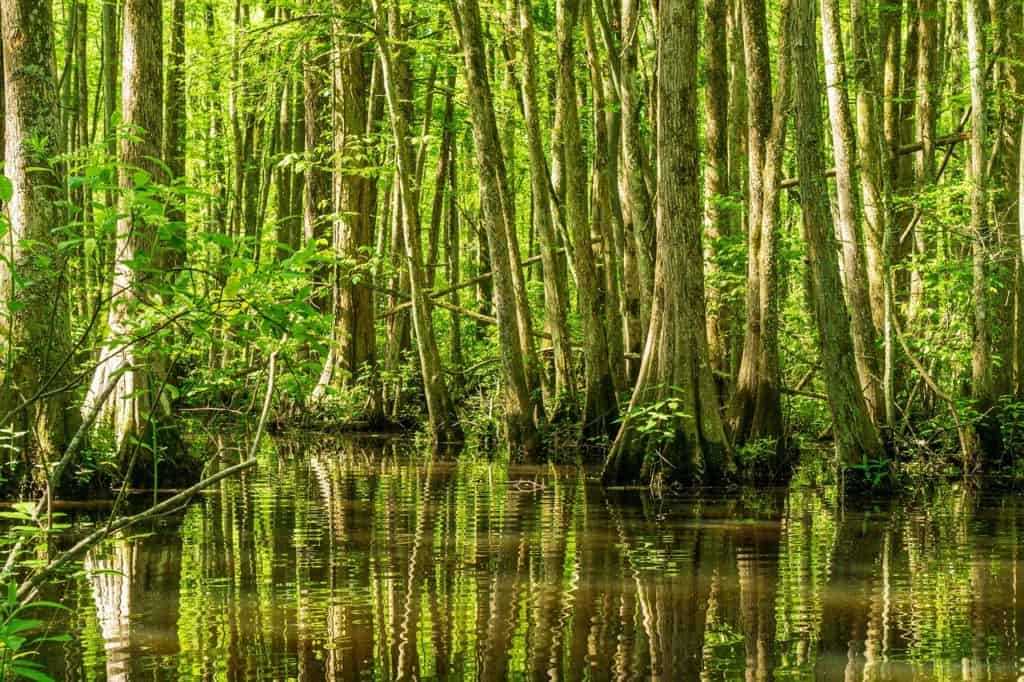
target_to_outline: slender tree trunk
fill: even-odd
[[[697,139],[697,10],[695,0],[661,0],[658,8],[657,141],[657,255],[651,324],[638,381],[630,405],[630,415],[660,399],[675,405],[670,422],[646,436],[642,416],[628,416],[605,463],[603,479],[606,483],[647,482],[657,477],[689,484],[723,480],[732,470],[731,452],[719,413],[719,403],[711,367],[706,332]]]
[[[851,28],[853,35],[853,53],[856,84],[857,140],[862,204],[865,224],[867,271],[872,319],[876,332],[882,336],[883,344],[882,381],[886,423],[890,429],[895,425],[894,381],[894,343],[891,317],[893,313],[890,292],[890,277],[892,233],[890,186],[887,172],[890,149],[885,146],[883,125],[880,117],[882,88],[878,68],[873,56],[875,37],[866,13],[865,0],[853,0],[851,7]]]
[[[452,0],[451,5],[456,32],[462,49],[473,128],[477,167],[479,173],[483,229],[486,233],[494,290],[494,305],[498,323],[500,349],[505,387],[508,398],[506,409],[508,440],[512,452],[523,451],[527,457],[536,457],[541,444],[534,417],[534,398],[529,389],[524,359],[525,353],[520,341],[514,288],[509,259],[507,230],[515,228],[506,222],[506,214],[502,204],[502,188],[505,184],[500,144],[489,80],[487,74],[479,8],[476,0]]]
[[[729,85],[727,41],[726,33],[727,25],[728,0],[706,0],[705,5],[706,76],[704,92],[706,113],[705,132],[704,196],[705,200],[704,227],[707,239],[705,260],[708,280],[708,335],[710,358],[722,399],[726,397],[731,389],[730,356],[732,321],[732,308],[724,299],[719,283],[723,276],[721,264],[722,241],[731,234],[732,222],[728,205],[729,184],[728,125]]]
[[[789,31],[780,30],[778,101],[773,110],[764,0],[743,0],[743,28],[748,77],[748,212],[747,216],[748,256],[744,342],[736,389],[730,409],[737,444],[760,438],[778,439],[782,435],[781,390],[777,334],[777,228],[781,166],[789,96]],[[780,16],[791,17],[788,1]],[[790,22],[785,19],[780,25],[784,27]]]
[[[185,32],[185,13],[184,0],[173,0],[171,15],[170,46],[168,58],[163,149],[163,157],[170,173],[172,181],[185,182],[185,139],[187,118],[185,84],[185,59],[186,55]],[[183,198],[176,198],[168,208],[169,225],[177,240],[181,240],[181,246],[173,251],[172,262],[167,263],[169,267],[181,267],[184,259],[185,215]]]
[[[542,263],[547,326],[552,338],[554,358],[554,403],[552,411],[552,422],[572,417],[576,411],[575,386],[572,371],[572,353],[566,319],[567,303],[558,282],[559,265],[556,253],[558,242],[552,221],[553,204],[550,200],[546,158],[544,154],[537,91],[537,62],[532,14],[531,0],[519,0],[519,22],[522,47],[522,76],[521,80],[523,107],[531,172],[532,216],[539,238]]]
[[[459,284],[461,277],[461,251],[460,226],[458,212],[458,157],[457,148],[452,148],[453,157],[449,165],[449,189],[446,213],[447,245],[446,250],[448,277],[450,291],[448,303],[459,308]],[[463,367],[461,323],[461,317],[452,309],[450,319],[450,358],[452,367]],[[454,80],[450,78],[449,83],[454,89]],[[459,381],[462,375],[458,374],[455,381]]]
[[[620,261],[616,247],[615,233],[621,232],[621,213],[612,201],[617,189],[613,176],[612,157],[617,155],[617,149],[611,146],[605,92],[605,83],[588,4],[583,11],[584,42],[591,83],[594,138],[592,161],[593,171],[591,200],[593,225],[601,242],[601,265],[598,276],[603,275],[599,285],[604,297],[598,303],[604,311],[608,358],[614,386],[617,392],[627,389],[624,356],[625,331],[620,306],[620,296],[617,266]]]
[[[970,207],[970,224],[973,266],[973,290],[974,302],[971,393],[975,408],[981,416],[976,425],[981,453],[967,453],[968,457],[984,456],[987,462],[1001,456],[1002,447],[999,426],[990,412],[995,402],[992,362],[992,336],[989,295],[988,260],[992,257],[990,233],[987,215],[987,156],[985,151],[987,118],[985,88],[986,48],[983,0],[967,0],[966,15],[971,111],[969,147]],[[974,466],[982,462],[968,462]]]
[[[388,36],[385,31],[386,19],[380,0],[373,0],[377,21],[379,54],[381,61],[383,83],[395,145],[396,163],[396,189],[401,203],[406,262],[409,273],[410,295],[413,303],[412,316],[432,436],[435,445],[461,442],[463,435],[444,377],[435,335],[426,284],[419,230],[418,207],[415,199],[416,193],[412,185],[415,174],[415,162],[408,138],[408,124],[403,103],[399,99],[395,81],[393,58]]]
[[[839,465],[846,468],[860,462],[862,458],[877,459],[885,455],[879,434],[869,415],[857,378],[849,315],[843,298],[829,195],[824,175],[823,134],[820,109],[821,93],[817,61],[815,0],[796,0],[796,33],[794,37],[794,72],[795,110],[801,205],[809,262],[809,298],[816,325]]]
[[[4,352],[0,369],[0,414],[10,414],[10,420],[0,426],[25,435],[7,445],[33,455],[33,463],[43,465],[60,455],[77,427],[73,411],[69,409],[72,396],[65,388],[71,378],[71,339],[65,256],[58,248],[55,230],[60,224],[58,204],[63,183],[54,160],[57,155],[58,98],[56,68],[54,60],[54,28],[50,3],[36,0],[3,0],[0,4],[4,58],[5,173],[12,187],[6,209],[10,232],[2,240],[0,266],[0,348]]]
[[[650,195],[645,177],[645,158],[641,134],[641,97],[642,87],[638,70],[639,34],[638,28],[640,0],[622,0],[621,33],[623,40],[621,61],[622,158],[624,193],[623,210],[625,225],[625,238],[635,244],[635,249],[627,248],[627,254],[635,253],[635,262],[640,296],[638,318],[642,326],[646,326],[650,319],[654,266],[654,225]],[[642,343],[638,338],[634,347]]]
[[[555,151],[562,156],[565,179],[565,202],[567,227],[572,241],[571,256],[578,282],[577,290],[580,314],[583,326],[586,384],[582,418],[584,439],[615,433],[618,410],[609,357],[609,350],[595,259],[591,243],[590,225],[587,214],[585,172],[575,77],[575,46],[574,33],[580,10],[579,0],[559,0],[556,9],[556,36],[558,47],[558,93],[555,122],[561,149]]]
[[[936,103],[938,98],[937,60],[938,20],[936,0],[918,0],[917,21],[917,49],[915,137],[921,144],[921,150],[914,158],[914,180],[920,191],[929,191],[935,180]],[[910,296],[908,308],[908,318],[913,319],[924,306],[924,278],[919,266],[915,266],[910,273]],[[920,219],[915,221],[911,246],[918,261],[926,258],[928,247]]]
[[[304,185],[303,241],[327,239],[328,222],[322,218],[331,196],[331,183],[330,174],[325,168],[326,161],[318,150],[326,144],[324,124],[330,110],[330,101],[322,94],[326,91],[330,66],[330,51],[322,40],[314,40],[304,51],[303,75],[305,136],[304,140],[307,167],[305,172]],[[315,269],[314,275],[318,286],[313,302],[317,310],[325,310],[329,301],[327,285],[330,279],[330,270],[326,264]]]
[[[823,46],[827,95],[836,181],[836,193],[846,298],[850,310],[857,371],[869,410],[876,423],[884,423],[884,401],[882,393],[881,370],[877,352],[876,332],[871,314],[871,301],[866,261],[860,224],[858,196],[854,188],[856,183],[856,152],[853,123],[848,101],[844,51],[840,23],[838,0],[821,0]]]

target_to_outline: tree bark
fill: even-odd
[[[580,13],[580,0],[559,0],[556,9],[556,27],[558,78],[558,92],[555,116],[555,127],[560,148],[554,152],[561,156],[565,175],[565,198],[566,222],[572,243],[570,253],[576,274],[580,316],[582,321],[585,364],[585,393],[582,417],[583,437],[590,438],[615,435],[618,410],[608,351],[607,332],[600,292],[602,288],[599,282],[590,236],[590,225],[587,213],[585,171],[575,79],[575,46],[574,33]]]
[[[451,0],[453,19],[463,54],[464,67],[471,113],[477,168],[479,174],[482,216],[481,221],[486,238],[493,277],[493,300],[499,328],[499,339],[503,373],[508,402],[506,409],[508,441],[512,452],[522,451],[528,458],[536,457],[541,446],[534,415],[534,398],[529,389],[524,358],[525,353],[520,341],[514,286],[510,268],[507,231],[515,226],[507,224],[502,195],[504,169],[489,80],[487,74],[480,16],[477,0]]]
[[[35,464],[46,464],[60,455],[77,428],[73,410],[69,409],[72,396],[65,388],[71,377],[71,339],[65,256],[60,252],[54,231],[62,224],[58,204],[63,181],[54,160],[57,155],[58,99],[51,3],[36,0],[3,0],[0,4],[0,23],[3,29],[5,134],[4,171],[11,184],[11,195],[6,207],[9,229],[0,246],[0,348],[4,352],[0,369],[0,415],[8,415],[0,426],[25,435],[4,443],[17,451],[24,448]]]
[[[857,371],[869,410],[875,423],[884,423],[884,403],[881,380],[881,367],[877,356],[876,332],[871,314],[871,301],[857,196],[854,188],[856,181],[856,149],[854,141],[854,128],[847,94],[845,61],[840,22],[838,0],[822,0],[821,6],[823,45],[826,85],[833,153],[836,171],[836,194],[846,296],[850,311]]]
[[[86,410],[109,380],[120,373],[121,378],[101,416],[112,428],[123,460],[132,441],[173,445],[176,435],[169,424],[169,413],[167,359],[157,346],[129,344],[130,337],[137,331],[133,323],[136,310],[148,300],[159,271],[174,257],[174,245],[162,243],[157,227],[141,215],[143,207],[134,205],[133,193],[166,179],[160,162],[163,127],[163,70],[162,9],[160,0],[126,0],[124,10],[122,95],[121,106],[123,123],[136,129],[137,136],[121,138],[119,152],[121,201],[113,284],[114,300],[109,311],[107,340],[85,401]]]
[[[531,173],[532,216],[539,238],[542,262],[547,326],[552,338],[554,353],[554,388],[552,421],[559,421],[575,416],[576,410],[575,385],[572,372],[572,352],[566,318],[567,304],[558,281],[559,264],[557,258],[558,242],[552,220],[553,205],[550,198],[546,158],[544,154],[537,91],[537,64],[531,0],[519,0],[519,24],[522,47],[522,73],[521,82],[523,109]]]
[[[378,49],[381,61],[383,83],[395,145],[396,165],[396,188],[401,206],[406,260],[409,276],[410,295],[413,302],[412,317],[432,437],[435,445],[462,442],[463,434],[444,377],[435,335],[429,300],[426,294],[425,276],[419,231],[418,207],[414,187],[415,161],[410,147],[406,114],[396,88],[393,59],[388,35],[386,31],[387,22],[380,0],[373,0],[378,32]]]
[[[658,8],[657,137],[657,253],[654,296],[651,323],[639,377],[624,424],[604,465],[603,480],[608,484],[652,481],[656,476],[689,485],[724,480],[734,466],[719,412],[719,403],[710,361],[706,331],[697,138],[697,10],[695,0],[661,0]],[[642,408],[662,400],[677,401],[670,423],[656,430],[656,435],[644,435]]]
[[[185,60],[186,56],[184,0],[173,0],[171,14],[170,46],[166,78],[165,122],[163,144],[163,157],[170,173],[172,182],[185,182],[185,141],[187,116],[185,82]],[[167,263],[169,267],[179,267],[184,261],[185,218],[184,197],[173,197],[168,208],[169,228],[180,245],[172,251],[172,262]]]
[[[970,214],[971,245],[973,266],[973,331],[971,397],[980,416],[976,426],[980,451],[966,453],[970,459],[983,455],[987,462],[1001,455],[1002,447],[999,426],[990,412],[995,402],[992,362],[992,333],[990,316],[988,259],[992,257],[990,233],[987,215],[987,158],[985,150],[987,127],[985,85],[986,75],[986,48],[983,0],[967,0],[966,14],[971,112],[971,128],[969,140]],[[985,462],[971,461],[967,465],[977,465]]]
[[[796,33],[794,39],[794,67],[795,113],[800,183],[800,200],[809,261],[808,292],[817,331],[839,465],[846,468],[861,462],[861,458],[878,459],[885,455],[879,434],[869,415],[857,378],[849,315],[843,298],[829,195],[824,175],[823,134],[820,108],[821,88],[818,75],[815,0],[796,0]]]
[[[337,0],[338,17],[334,40],[333,81],[334,96],[333,145],[336,154],[333,192],[336,218],[332,232],[332,245],[337,262],[333,268],[332,297],[334,317],[331,346],[313,396],[314,400],[321,399],[328,388],[341,389],[358,384],[369,388],[370,400],[368,405],[371,422],[379,418],[381,410],[376,374],[376,335],[371,272],[368,267],[369,253],[373,246],[373,226],[367,203],[371,191],[370,164],[367,135],[369,89],[365,71],[363,50],[360,42],[352,37],[358,33],[356,12],[359,4],[346,0]]]

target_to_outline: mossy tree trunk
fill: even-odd
[[[733,467],[730,445],[725,436],[709,354],[706,327],[701,229],[702,225],[697,138],[697,12],[695,0],[662,0],[658,9],[657,134],[657,181],[656,202],[657,242],[654,297],[650,327],[639,376],[627,416],[605,463],[603,478],[607,484],[647,482],[656,476],[688,485],[718,481],[728,476]],[[644,407],[664,400],[677,401],[671,421],[650,432]]]
[[[840,466],[847,467],[860,463],[862,458],[881,459],[885,453],[879,433],[869,414],[856,371],[850,319],[844,299],[838,261],[835,230],[825,174],[823,129],[821,119],[821,88],[818,71],[816,29],[817,14],[814,0],[796,0],[796,23],[794,39],[794,95],[801,212],[807,246],[809,299],[818,334],[818,343],[832,419],[836,451]]]
[[[71,394],[65,389],[71,378],[71,345],[65,257],[58,248],[54,230],[62,225],[58,204],[62,179],[56,164],[59,116],[52,10],[49,0],[4,0],[0,5],[4,53],[5,160],[4,172],[12,187],[7,207],[9,230],[0,247],[0,351],[0,416],[11,414],[11,419],[0,427],[26,433],[12,443],[3,435],[4,442],[35,456],[36,462],[47,462],[60,455],[76,427],[77,417],[70,406]]]

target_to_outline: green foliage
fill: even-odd
[[[691,416],[682,409],[683,400],[680,396],[684,391],[680,386],[670,386],[667,391],[669,397],[634,405],[627,410],[622,420],[631,424],[641,436],[652,448],[657,449],[669,445],[676,439],[680,421]]]

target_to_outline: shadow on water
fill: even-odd
[[[1019,553],[1024,507],[1015,497],[976,498],[949,490],[918,505],[841,509],[832,490],[806,487],[658,500],[637,491],[604,491],[589,473],[572,467],[506,466],[479,460],[431,460],[411,446],[388,440],[329,440],[311,443],[278,442],[262,453],[259,467],[199,498],[176,516],[92,550],[85,562],[86,571],[67,585],[76,644],[46,654],[63,679],[152,680],[505,680],[1015,680],[1024,664],[1024,564]]]

